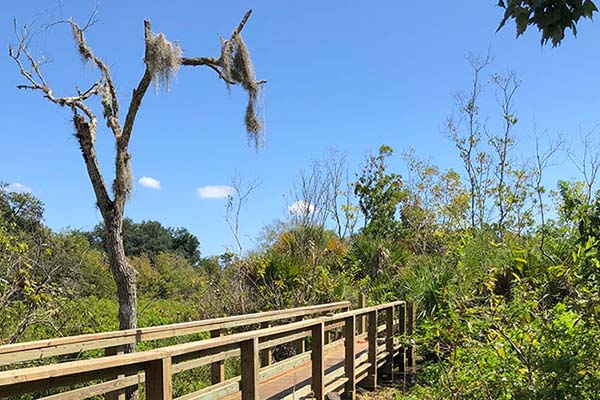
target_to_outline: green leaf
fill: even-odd
[[[596,6],[592,0],[585,0],[583,4],[583,15],[587,18],[592,19],[593,17],[593,13],[598,11],[598,10]]]

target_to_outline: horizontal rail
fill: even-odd
[[[280,320],[302,316],[309,316],[320,313],[342,310],[350,308],[350,302],[345,301],[334,303],[242,315],[152,327],[81,335],[13,344],[0,346],[0,366],[9,365],[19,362],[35,360],[55,356],[77,353],[83,351],[123,346],[153,340],[170,338],[200,333],[218,329],[224,329]]]
[[[241,390],[243,399],[255,398],[258,381],[308,361],[323,363],[323,354],[333,348],[344,344],[344,339],[338,339],[328,344],[322,333],[340,328],[347,334],[353,331],[350,342],[368,336],[369,346],[365,354],[356,360],[356,370],[352,365],[352,380],[345,373],[348,365],[336,369],[336,375],[322,371],[320,391],[329,390],[342,391],[367,377],[376,382],[376,368],[392,363],[393,357],[403,351],[393,343],[393,333],[396,326],[403,332],[406,321],[394,318],[395,308],[399,306],[405,310],[412,307],[402,300],[381,305],[373,306],[266,328],[164,347],[136,353],[122,354],[0,372],[0,397],[19,395],[32,392],[101,380],[107,381],[47,397],[58,400],[73,399],[96,395],[140,384],[145,381],[153,391],[149,398],[156,399],[170,399],[171,375],[187,370],[242,354],[242,376],[235,379],[217,383],[197,392],[186,395],[181,399],[212,398],[218,394],[229,394]],[[258,364],[258,353],[276,345],[296,341],[310,336],[319,343],[316,360],[310,351],[265,367],[261,369]],[[339,309],[349,306],[347,302],[300,308],[316,314],[327,308]],[[368,315],[369,330],[366,334],[360,331],[356,334],[352,324]],[[168,387],[149,383],[144,377],[162,376]],[[387,329],[381,329],[377,316],[379,312],[387,314]],[[256,320],[269,321],[259,314],[251,314],[250,323],[247,318],[244,325],[255,324]],[[201,326],[214,326],[219,319],[222,324],[234,323],[231,319],[219,318]],[[376,336],[384,332],[386,344],[378,345]],[[300,309],[282,311],[287,317]],[[156,327],[149,334],[167,332]],[[181,327],[187,324],[176,324],[169,327]],[[315,370],[313,365],[313,387]],[[317,337],[314,332],[321,332]]]

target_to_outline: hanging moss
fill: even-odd
[[[171,79],[176,76],[181,63],[182,51],[178,43],[174,43],[167,40],[164,34],[160,33],[158,34],[151,34],[147,41],[145,60],[146,64],[151,75],[156,88],[161,87],[168,91]]]
[[[248,49],[240,33],[235,33],[229,40],[222,40],[221,56],[219,60],[223,75],[228,82],[240,84],[248,94],[248,102],[244,119],[247,132],[256,147],[260,147],[263,125],[259,113],[260,86],[256,79],[253,64]]]

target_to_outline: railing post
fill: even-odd
[[[412,302],[408,304],[407,311],[407,335],[413,335],[415,330],[416,324],[416,303]],[[416,349],[414,345],[412,345],[408,348],[407,355],[407,363],[411,374],[416,374]]]
[[[259,400],[258,383],[258,377],[260,366],[259,361],[258,338],[255,338],[244,341],[240,343],[241,359],[241,378],[240,387],[242,400]]]
[[[104,396],[105,400],[125,400],[125,393],[123,389],[105,393]],[[124,350],[122,346],[117,346],[115,347],[111,347],[105,348],[105,356],[112,356],[117,355],[124,354]],[[120,378],[124,377],[124,375],[119,375],[115,378]]]
[[[262,350],[260,354],[260,363],[261,367],[265,367],[271,365],[272,357],[272,348],[267,348],[263,350]],[[271,323],[269,322],[264,322],[262,323],[261,324],[261,329],[271,328]]]
[[[305,338],[300,338],[302,339],[299,339],[295,342],[296,354],[301,354],[305,352]],[[298,316],[300,317],[296,317],[295,321],[297,322],[303,320],[303,316]]]
[[[211,363],[211,383],[212,385],[220,383],[224,381],[225,377],[224,360]],[[210,337],[213,338],[219,337],[223,335],[222,329],[218,329],[210,331]]]
[[[325,395],[324,390],[324,375],[325,371],[324,358],[324,323],[321,322],[313,326],[312,331],[312,350],[311,354],[312,374],[311,384],[314,398],[317,400],[323,400]]]
[[[406,332],[406,322],[407,310],[406,303],[404,303],[399,306],[398,320],[399,318],[399,334],[403,336]],[[403,375],[404,381],[406,381],[406,354],[407,350],[405,345],[403,344],[400,349],[397,361],[397,363],[399,366],[399,370]]]
[[[345,384],[345,388],[343,396],[345,400],[354,400],[356,390],[355,359],[356,329],[355,316],[352,316],[345,318],[344,327],[344,336],[345,358],[344,368],[345,372],[345,376],[348,380]]]
[[[171,357],[149,361],[145,363],[145,394],[147,400],[172,400],[172,386],[171,363]]]
[[[358,333],[361,334],[365,332],[366,322],[366,317],[363,315],[359,317],[358,326]],[[366,296],[362,293],[360,293],[359,296],[358,303],[358,307],[361,308],[365,308],[366,306]]]
[[[386,363],[382,369],[382,373],[388,375],[389,379],[393,380],[394,354],[394,306],[390,306],[386,311],[386,326],[385,337],[386,351],[388,354],[386,358]]]
[[[378,313],[376,309],[368,313],[368,330],[367,334],[368,342],[368,359],[369,367],[367,371],[367,376],[364,380],[360,382],[360,386],[372,390],[377,388],[377,321]]]

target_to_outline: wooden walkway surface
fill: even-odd
[[[259,383],[259,398],[267,400],[292,399],[302,399],[306,397],[306,392],[310,393],[312,368],[310,360],[295,368],[270,378]],[[344,346],[336,346],[325,354],[325,371],[326,375],[336,377],[343,376],[344,358]],[[364,355],[366,355],[368,344],[366,340],[359,340],[356,344],[357,354],[355,358],[359,359]],[[226,399],[233,400],[241,399],[241,395],[238,393]],[[336,376],[335,372],[336,370],[342,371]]]

